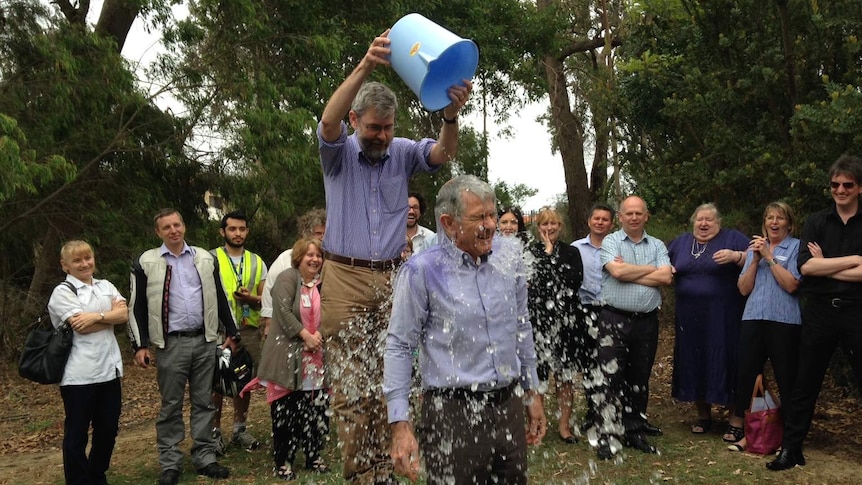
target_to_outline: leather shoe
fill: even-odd
[[[597,456],[599,460],[610,460],[614,458],[614,454],[610,446],[609,442],[607,438],[602,438],[598,440],[597,452]]]
[[[642,452],[652,454],[657,454],[658,452],[657,448],[649,443],[641,432],[636,433],[630,433],[625,435],[624,442],[625,446],[636,449]]]
[[[230,473],[228,469],[220,465],[216,462],[212,462],[202,468],[198,469],[197,472],[199,475],[209,477],[209,478],[220,479],[228,478]]]
[[[646,420],[641,426],[640,431],[649,436],[662,436],[663,432],[661,428],[653,425]]]
[[[771,470],[776,471],[784,470],[792,468],[797,465],[801,466],[805,466],[805,459],[800,449],[795,449],[783,448],[772,462],[766,464],[766,467]]]
[[[159,481],[159,485],[176,485],[179,481],[180,471],[173,469],[167,469],[162,471]]]

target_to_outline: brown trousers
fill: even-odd
[[[335,415],[339,440],[342,447],[343,477],[353,483],[368,484],[387,479],[394,470],[389,456],[390,436],[386,405],[382,390],[383,368],[383,351],[391,307],[391,272],[359,268],[327,260],[324,264],[321,277],[321,332],[327,344],[327,373],[330,379],[332,394],[332,408]]]

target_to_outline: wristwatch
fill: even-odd
[[[777,261],[773,258],[771,259],[767,259],[766,262],[768,266],[773,266],[777,265]]]
[[[104,320],[105,319],[105,315],[104,312],[100,312],[99,314],[100,316],[100,320]]]

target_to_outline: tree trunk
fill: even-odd
[[[546,77],[548,81],[551,112],[551,121],[555,128],[555,140],[562,157],[568,202],[568,221],[574,237],[582,237],[589,230],[586,221],[590,204],[590,196],[584,159],[584,139],[583,121],[572,112],[563,62],[557,58],[546,56],[543,60]]]
[[[116,41],[118,52],[122,51],[124,45],[133,22],[140,12],[140,2],[133,0],[105,0],[97,23],[95,28],[95,32],[100,35],[111,37]]]

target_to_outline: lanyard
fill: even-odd
[[[235,275],[237,283],[237,289],[243,286],[242,281],[243,267],[245,250],[240,257],[240,261],[238,267],[234,264],[231,258],[229,253],[223,248],[231,264],[230,265]]]

